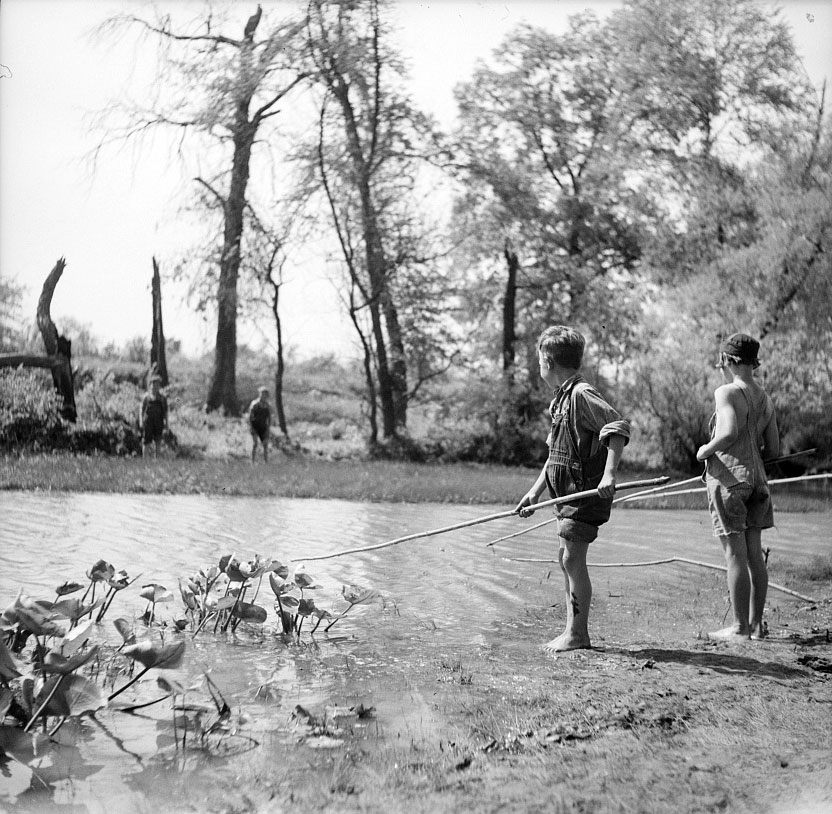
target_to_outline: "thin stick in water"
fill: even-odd
[[[700,567],[727,572],[727,567],[676,556],[658,560],[631,562],[603,563],[588,562],[586,566],[600,568],[623,567],[646,567],[677,562],[684,563]],[[816,604],[820,601],[806,596],[773,582],[769,581],[767,586],[810,603]],[[500,558],[507,561],[532,563],[551,564],[557,563],[559,560],[546,559],[522,558],[505,557]]]

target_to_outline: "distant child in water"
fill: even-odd
[[[587,566],[588,545],[597,538],[599,527],[609,519],[616,481],[616,472],[624,448],[630,438],[630,424],[579,374],[586,339],[570,327],[552,326],[542,333],[537,344],[540,375],[555,394],[549,408],[552,421],[550,434],[547,439],[548,458],[533,486],[519,502],[517,509],[523,517],[530,515],[545,492],[552,497],[560,497],[597,488],[598,496],[557,505],[559,548],[559,561],[565,580],[567,616],[564,632],[544,646],[552,652],[591,647],[588,625],[592,588]]]
[[[706,462],[706,483],[714,533],[720,540],[726,557],[728,586],[734,618],[733,625],[708,635],[718,639],[759,639],[765,635],[763,616],[768,584],[768,575],[761,543],[761,530],[773,527],[773,510],[763,460],[779,456],[779,436],[775,412],[771,399],[753,377],[753,370],[760,365],[758,359],[759,343],[747,334],[732,334],[721,346],[718,366],[726,382],[715,390],[715,412],[711,421],[711,440],[699,448],[696,459]]]
[[[139,425],[142,437],[142,456],[146,457],[148,445],[152,444],[154,457],[158,457],[164,432],[168,429],[168,403],[166,397],[160,392],[161,378],[156,374],[152,374],[149,380],[149,392],[145,394],[142,400],[139,413]]]
[[[271,418],[271,412],[269,402],[269,391],[267,387],[260,387],[259,392],[259,397],[251,402],[248,412],[249,427],[252,440],[251,462],[254,463],[258,441],[262,444],[264,461],[268,463],[268,453]]]

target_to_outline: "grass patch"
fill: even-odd
[[[823,555],[814,555],[808,563],[777,563],[777,572],[792,580],[799,581],[805,581],[817,583],[832,582],[832,553]]]

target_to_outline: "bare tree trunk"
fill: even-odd
[[[153,256],[152,261],[153,268],[152,287],[152,313],[153,319],[150,357],[151,371],[160,376],[162,387],[167,386],[169,382],[166,362],[165,343],[162,316],[162,306],[160,276],[157,260]]]
[[[353,109],[347,91],[347,85],[343,82],[334,84],[334,91],[343,111],[350,154],[360,193],[367,271],[371,288],[370,310],[371,314],[378,376],[378,393],[381,404],[383,436],[390,439],[395,436],[398,423],[395,377],[389,365],[387,343],[381,317],[381,308],[386,303],[387,324],[397,330],[397,321],[394,308],[391,314],[385,258],[370,188],[369,176],[370,170],[364,158]],[[404,364],[403,353],[399,366]]]
[[[284,358],[281,320],[279,314],[279,296],[280,284],[269,278],[273,288],[273,293],[271,307],[275,323],[277,346],[276,352],[277,360],[275,374],[275,406],[280,430],[285,438],[289,437],[283,399]]]
[[[72,423],[77,419],[77,413],[74,396],[74,385],[71,364],[71,342],[64,336],[59,335],[57,329],[52,320],[50,310],[54,290],[63,273],[66,263],[64,258],[60,258],[46,279],[37,306],[37,321],[47,354],[57,360],[58,364],[51,367],[54,386],[62,399],[61,416]]]
[[[353,283],[350,290],[350,301],[349,314],[362,344],[363,352],[363,365],[368,396],[369,410],[370,436],[368,440],[368,445],[371,453],[375,452],[378,446],[378,409],[376,393],[376,387],[373,375],[373,360],[371,346],[360,325],[357,315],[358,307],[355,302],[355,294],[356,282],[353,278]]]
[[[507,262],[508,274],[503,305],[503,341],[502,348],[503,370],[509,384],[513,384],[514,378],[516,331],[516,310],[517,276],[519,265],[518,255],[514,249],[510,239],[506,238],[504,250],[504,255]]]
[[[234,148],[229,191],[224,203],[224,230],[217,299],[218,318],[214,367],[207,400],[207,410],[223,409],[227,415],[240,415],[240,406],[236,391],[236,358],[237,352],[236,335],[238,302],[237,287],[241,257],[241,248],[246,200],[246,191],[249,178],[251,153],[259,122],[257,115],[250,120],[249,111],[254,88],[252,87],[238,97],[233,128],[233,142]],[[248,22],[240,55],[242,76],[250,71],[253,51],[253,36],[260,19],[259,10]]]

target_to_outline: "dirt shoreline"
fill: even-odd
[[[744,814],[818,814],[832,810],[832,607],[827,602],[806,608],[797,603],[776,603],[768,617],[772,635],[764,641],[728,644],[679,633],[669,613],[651,616],[652,635],[634,641],[603,634],[615,628],[611,604],[600,603],[593,648],[551,656],[541,651],[542,633],[558,628],[561,608],[526,610],[522,618],[502,621],[488,645],[462,648],[424,647],[419,657],[386,678],[400,719],[408,718],[408,705],[428,702],[441,724],[423,737],[388,720],[383,739],[347,730],[344,745],[334,752],[302,750],[296,766],[276,782],[266,766],[252,771],[250,812],[278,812],[295,805],[321,812],[407,812],[411,814],[571,812],[655,814],[713,812]],[[650,606],[647,596],[632,596],[633,605]],[[382,721],[394,710],[378,710]]]

